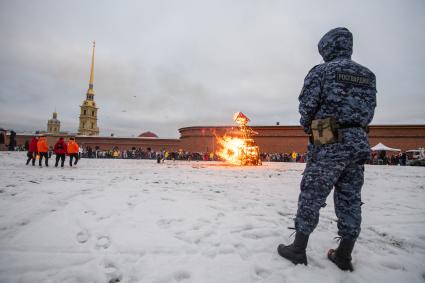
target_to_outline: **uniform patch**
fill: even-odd
[[[355,75],[349,74],[340,73],[336,73],[336,80],[337,82],[354,84],[357,85],[370,86],[371,84],[371,79],[368,77]]]

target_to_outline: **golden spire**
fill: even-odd
[[[93,41],[92,61],[91,64],[90,73],[89,88],[87,92],[87,99],[92,100],[93,100],[94,90],[93,91],[94,75],[94,64],[95,46],[95,41]]]

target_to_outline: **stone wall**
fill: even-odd
[[[254,139],[260,147],[261,152],[267,152],[271,153],[276,152],[305,152],[307,149],[308,138],[300,126],[252,126],[253,130],[259,133]],[[370,127],[369,138],[370,145],[373,146],[380,142],[390,147],[398,148],[404,151],[421,147],[425,147],[425,125],[376,125]],[[232,127],[188,127],[179,129],[183,148],[190,148],[194,151],[202,151],[213,150],[217,147],[215,136],[221,136],[227,131],[231,130]]]
[[[229,131],[236,130],[238,127],[226,126],[218,126],[214,127],[202,126],[197,126],[193,127],[187,127],[179,129],[181,139],[141,138],[78,136],[76,139],[79,144],[85,146],[90,146],[94,149],[97,145],[101,149],[112,149],[115,145],[120,149],[130,149],[133,147],[151,148],[153,150],[161,150],[176,151],[180,149],[193,152],[209,152],[217,150],[216,136],[222,136]],[[255,137],[255,141],[260,147],[261,152],[305,152],[307,149],[307,137],[300,126],[252,126],[253,130],[259,133]],[[415,149],[421,147],[425,147],[425,125],[378,125],[370,127],[369,138],[371,146],[375,145],[380,142],[390,147],[398,148],[404,150]],[[25,144],[25,140],[30,140],[32,135],[17,134],[17,145]],[[58,135],[49,135],[48,140],[50,145],[54,145],[59,137]],[[64,136],[66,140],[69,137]]]
[[[88,136],[77,136],[76,140],[79,145],[85,147],[89,146],[94,149],[97,147],[102,150],[108,150],[117,147],[121,150],[126,149],[139,148],[141,147],[145,149],[150,148],[155,151],[164,150],[173,151],[177,151],[182,148],[180,145],[181,143],[179,139],[170,139],[148,138],[136,138],[114,137]],[[58,135],[48,135],[47,138],[50,146],[54,146],[59,137],[63,137],[67,141],[70,136]],[[33,135],[29,135],[17,134],[17,145],[24,145],[26,140],[30,141]]]

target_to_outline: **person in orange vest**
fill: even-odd
[[[72,162],[75,157],[74,165],[76,165],[78,161],[79,146],[78,145],[76,142],[74,137],[71,137],[68,142],[67,147],[67,151],[69,156],[70,156],[69,164],[72,168]]]
[[[44,135],[42,135],[39,139],[37,143],[37,150],[39,154],[39,166],[42,167],[42,162],[43,156],[45,159],[45,166],[48,167],[48,153],[49,147],[46,136]]]

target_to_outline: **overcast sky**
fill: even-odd
[[[45,130],[47,121],[56,108],[61,124],[61,130],[77,132],[80,106],[85,97],[88,85],[92,39],[96,39],[95,99],[99,108],[98,123],[102,135],[132,136],[148,130],[155,132],[161,137],[179,137],[178,128],[187,126],[232,124],[233,112],[242,111],[251,119],[253,125],[273,125],[278,121],[283,125],[297,125],[299,120],[297,99],[307,72],[322,60],[317,51],[317,43],[323,34],[332,28],[344,25],[354,34],[354,60],[370,68],[377,75],[378,105],[373,124],[425,124],[425,0],[375,1],[302,1],[252,0],[136,1],[101,1],[79,0],[67,1],[51,0],[24,1],[0,0],[0,127],[24,131]]]

